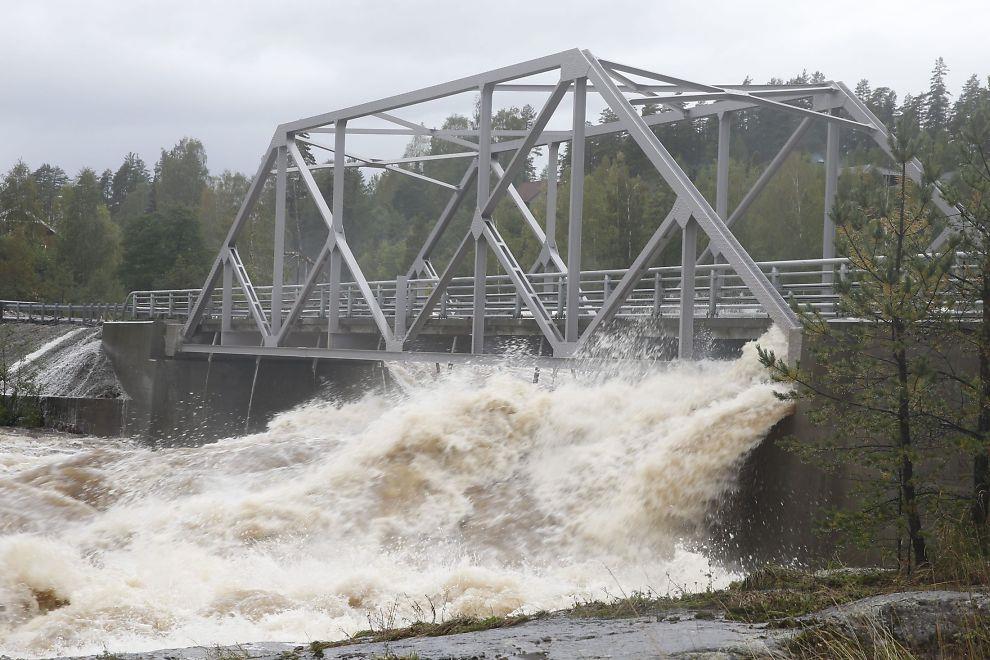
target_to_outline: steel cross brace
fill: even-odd
[[[690,208],[691,216],[773,319],[787,335],[791,359],[796,361],[800,348],[802,326],[798,318],[765,276],[700,192],[621,93],[598,60],[585,50],[589,77],[600,90],[603,99],[625,125],[631,136],[667,183]]]
[[[208,302],[223,268],[227,255],[225,251],[233,247],[248,218],[252,212],[261,193],[276,155],[275,141],[273,140],[264,154],[260,165],[224,241],[220,252],[214,261],[200,294],[193,306],[183,328],[182,335],[183,339],[187,341],[191,339],[199,325]]]
[[[307,287],[301,291],[289,316],[293,322],[303,307],[316,280],[315,275],[322,265],[322,261],[336,251],[350,272],[361,294],[369,308],[376,325],[385,341],[387,351],[401,350],[401,344],[396,342],[388,322],[361,269],[347,243],[341,227],[335,226],[334,217],[309,170],[303,167],[299,171],[306,187],[328,229],[330,234],[318,260],[314,265],[307,280]],[[289,152],[296,164],[304,164],[303,158],[294,141],[290,141],[288,145]],[[278,346],[285,340],[289,324],[287,320],[285,329],[275,338],[273,345]],[[331,301],[331,305],[335,305],[336,301]]]

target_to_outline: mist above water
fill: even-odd
[[[789,409],[778,399],[750,343],[735,362],[676,363],[656,372],[594,378],[545,374],[533,385],[532,371],[453,369],[437,376],[404,372],[402,393],[368,395],[352,403],[317,402],[298,407],[275,418],[265,432],[200,447],[153,450],[126,442],[46,436],[0,435],[0,653],[21,656],[131,651],[221,643],[334,639],[367,627],[367,613],[395,605],[401,622],[432,601],[444,616],[505,614],[567,607],[577,600],[648,588],[658,592],[723,584],[734,576],[710,565],[697,545],[706,511],[732,485],[741,460]],[[759,341],[782,352],[780,333],[772,330]]]

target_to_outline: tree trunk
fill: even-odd
[[[988,529],[988,512],[990,512],[990,448],[987,444],[986,439],[990,430],[990,258],[983,258],[981,278],[981,296],[983,303],[979,345],[979,370],[980,380],[978,430],[981,443],[973,460],[973,486],[972,519],[981,553],[985,557],[990,556],[990,529]]]
[[[898,443],[901,454],[900,488],[903,505],[903,512],[915,566],[924,566],[928,564],[926,544],[923,534],[913,476],[913,462],[910,457],[911,437],[909,398],[908,393],[908,373],[906,352],[904,348],[900,347],[895,350],[895,361],[897,365],[898,383]],[[895,321],[894,326],[895,346],[902,336],[900,322]]]
[[[901,453],[900,493],[903,504],[903,512],[915,566],[928,565],[926,543],[923,535],[913,476],[913,462],[909,454],[912,442],[909,389],[908,361],[905,340],[906,329],[904,319],[896,311],[891,319],[892,339],[897,375],[898,407],[897,411],[898,429],[898,446]],[[895,282],[900,279],[904,255],[904,240],[906,232],[906,164],[902,162],[901,190],[896,247],[894,257]]]

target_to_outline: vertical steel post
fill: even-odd
[[[550,142],[548,152],[547,177],[546,206],[546,249],[556,248],[557,204],[559,150],[560,142]]]
[[[825,191],[822,258],[827,259],[835,258],[835,226],[831,216],[837,191],[839,167],[839,150],[840,128],[831,121],[827,127],[825,165]],[[823,283],[828,284],[832,283],[832,276],[831,267],[825,267],[823,271]]]
[[[695,265],[697,257],[697,237],[698,223],[691,217],[684,226],[682,231],[681,278],[679,332],[679,346],[678,355],[680,359],[692,359],[694,355],[694,314],[695,280]]]
[[[397,338],[403,338],[406,333],[407,315],[408,277],[404,275],[399,275],[396,279],[395,309],[394,320],[394,336]]]
[[[573,97],[573,127],[571,147],[571,165],[567,261],[567,274],[565,341],[572,344],[578,340],[579,301],[581,261],[585,151],[586,92],[587,78],[583,77],[575,79]]]
[[[487,262],[487,247],[483,237],[477,237],[475,243],[473,298],[472,335],[472,353],[479,354],[484,352],[485,307],[486,299],[485,291]]]
[[[486,219],[481,216],[481,211],[490,196],[491,164],[492,99],[494,88],[493,84],[485,84],[481,88],[479,139],[479,157],[477,181],[477,205],[472,226],[475,243],[472,330],[472,353],[479,354],[484,352],[484,347],[487,259],[487,246],[483,231],[483,224]]]
[[[334,124],[335,134],[332,204],[332,231],[340,235],[344,235],[343,214],[343,203],[346,171],[345,164],[346,120],[339,120]],[[340,288],[342,268],[342,256],[335,244],[329,257],[329,269],[328,332],[328,341],[332,347],[332,335],[339,331],[339,314]]]
[[[550,249],[556,250],[557,204],[558,186],[559,142],[550,142],[548,152],[546,202],[545,207],[546,223],[546,242],[541,250],[539,266],[544,273],[548,272],[548,267],[551,260],[550,255]],[[543,291],[547,294],[553,293],[553,286],[549,278],[544,278]]]
[[[287,179],[287,148],[284,144],[277,148],[276,163],[275,220],[274,250],[270,328],[273,336],[280,331],[282,322],[285,238]]]
[[[225,246],[224,250],[222,278],[222,301],[221,324],[221,346],[225,343],[224,338],[225,334],[230,332],[232,328],[233,298],[233,268],[226,253],[227,249]]]
[[[654,287],[653,310],[653,316],[657,318],[661,317],[662,313],[662,306],[664,294],[661,271],[657,271],[654,275]]]
[[[715,208],[716,212],[723,221],[728,222],[729,170],[729,164],[731,133],[731,113],[725,112],[718,114],[718,142],[716,174],[716,199]],[[717,315],[717,307],[721,285],[723,272],[717,265],[725,262],[724,257],[720,254],[713,252],[713,266],[710,276],[709,303],[709,316],[713,317]]]

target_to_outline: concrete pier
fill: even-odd
[[[131,403],[127,410],[126,426],[129,434],[147,438],[156,444],[198,444],[215,439],[263,430],[273,416],[313,397],[323,389],[332,386],[338,397],[358,393],[382,381],[381,365],[372,362],[247,359],[235,356],[166,355],[166,338],[170,333],[169,325],[160,321],[113,322],[104,324],[103,347]]]

